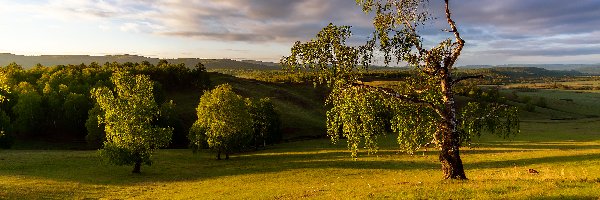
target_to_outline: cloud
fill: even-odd
[[[203,40],[241,42],[257,44],[266,43],[290,44],[298,40],[309,40],[323,27],[332,22],[338,25],[352,25],[354,34],[350,42],[355,44],[363,41],[372,33],[371,16],[365,15],[353,0],[187,0],[48,0],[37,2],[24,1],[3,2],[2,11],[14,10],[35,15],[41,18],[56,18],[64,20],[88,20],[99,25],[104,30],[118,30],[126,32]],[[600,2],[596,0],[579,0],[575,1],[553,0],[463,0],[451,2],[452,13],[467,44],[464,56],[471,57],[464,60],[484,62],[494,56],[503,56],[507,59],[516,56],[564,56],[593,55],[598,53],[600,38]],[[441,20],[423,31],[428,44],[436,44],[438,39],[452,36],[439,31],[447,26],[443,18],[442,1],[431,1],[430,11]]]

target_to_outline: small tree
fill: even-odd
[[[451,37],[430,48],[426,47],[419,32],[421,26],[434,19],[428,12],[427,0],[356,0],[366,13],[374,12],[373,24],[375,29],[373,36],[364,46],[356,47],[346,45],[346,40],[351,36],[350,27],[330,24],[317,34],[317,38],[305,43],[298,42],[292,47],[290,56],[282,58],[282,63],[292,68],[318,72],[318,81],[326,83],[333,89],[327,101],[333,106],[327,113],[327,130],[334,142],[342,135],[348,139],[348,145],[355,157],[362,139],[369,151],[377,149],[377,135],[384,133],[388,118],[377,113],[389,111],[393,116],[389,122],[392,130],[398,134],[398,142],[402,150],[411,153],[423,147],[432,145],[440,150],[439,157],[445,179],[466,179],[459,149],[463,145],[468,145],[472,137],[478,137],[484,129],[507,138],[519,131],[519,122],[516,108],[496,103],[485,104],[469,103],[459,110],[454,97],[454,89],[461,81],[481,76],[457,76],[453,74],[454,66],[465,44],[455,23],[451,17],[448,0],[445,0],[444,18],[448,25],[447,31]],[[360,72],[368,67],[376,53],[381,53],[384,62],[407,62],[414,70],[412,76],[406,79],[402,86],[394,89],[371,86],[360,81]]]
[[[189,138],[193,148],[200,148],[205,141],[208,147],[217,153],[217,159],[221,160],[221,153],[225,154],[227,160],[230,154],[243,148],[248,142],[252,132],[252,119],[249,113],[245,100],[241,96],[234,93],[230,84],[218,85],[215,89],[206,92],[201,96],[197,111],[198,120],[194,124],[190,131]]]
[[[166,128],[158,127],[152,124],[159,116],[158,107],[154,99],[153,92],[153,83],[148,76],[142,75],[133,76],[123,72],[115,72],[111,78],[111,80],[114,85],[114,90],[104,87],[93,89],[91,92],[104,114],[98,117],[100,123],[105,125],[106,140],[104,143],[104,148],[100,150],[100,155],[106,158],[112,163],[118,165],[134,165],[132,173],[140,173],[140,169],[142,164],[150,165],[152,152],[156,149],[166,146],[170,141],[172,134],[172,128]]]
[[[249,112],[252,119],[253,128],[253,132],[251,142],[254,144],[250,144],[256,149],[261,146],[265,146],[268,144],[272,144],[280,140],[281,138],[280,126],[281,124],[278,113],[276,112],[273,104],[269,98],[263,98],[258,100],[252,100],[248,99]]]

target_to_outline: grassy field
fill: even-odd
[[[580,198],[597,199],[600,195],[600,122],[595,119],[583,119],[560,123],[536,122],[526,122],[522,124],[522,133],[511,141],[500,140],[493,137],[483,137],[474,148],[463,148],[463,157],[469,181],[445,181],[441,179],[441,173],[435,150],[423,151],[411,156],[395,151],[394,136],[383,138],[379,154],[368,156],[363,153],[356,162],[350,158],[344,143],[333,145],[327,140],[311,140],[280,144],[266,150],[233,156],[229,161],[216,161],[208,151],[193,154],[188,150],[161,150],[157,152],[152,166],[143,166],[141,175],[130,174],[131,167],[118,167],[102,163],[93,151],[33,150],[4,150],[0,152],[0,198],[41,199],[147,198],[154,199],[188,198],[281,199],[314,198],[321,199],[404,198],[481,199]],[[529,174],[527,169],[536,169],[540,174]]]
[[[358,160],[352,160],[344,142],[333,144],[327,139],[319,139],[277,144],[265,150],[235,155],[229,160],[217,161],[210,152],[205,151],[194,154],[189,150],[181,149],[160,150],[155,153],[153,166],[143,166],[141,175],[130,174],[131,167],[110,165],[101,161],[95,151],[60,150],[66,147],[44,148],[58,150],[31,150],[44,143],[17,144],[14,150],[0,150],[0,199],[127,199],[297,199],[301,198],[322,199],[364,199],[368,198],[417,199],[600,199],[600,118],[593,115],[600,115],[600,93],[556,90],[537,90],[533,92],[514,92],[520,97],[529,97],[534,101],[542,97],[546,99],[547,107],[536,107],[533,112],[522,111],[521,133],[511,140],[504,140],[491,136],[484,136],[473,145],[462,149],[462,156],[469,181],[443,181],[436,150],[430,149],[409,156],[396,150],[396,138],[392,135],[380,138],[380,151],[374,155],[360,154]],[[289,127],[302,127],[314,122],[322,123],[324,119],[314,117],[323,115],[322,101],[317,98],[321,94],[309,87],[296,87],[239,79],[227,76],[219,76],[214,79],[215,84],[229,82],[239,92],[247,96],[272,97],[278,109],[290,112],[282,117]],[[195,106],[191,99],[199,98],[195,95],[179,96],[180,105],[188,107]],[[502,90],[503,94],[513,94],[512,90]],[[528,169],[534,169],[540,173],[529,173]],[[519,102],[511,102],[515,105],[522,106]],[[306,126],[303,132],[312,129]],[[314,136],[324,132],[313,132]]]

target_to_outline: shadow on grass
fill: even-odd
[[[41,155],[33,151],[11,151],[12,156],[0,156],[0,176],[10,176],[14,175],[64,181],[92,184],[117,185],[130,185],[144,183],[203,180],[227,176],[273,173],[292,170],[315,169],[363,169],[376,170],[380,169],[399,170],[409,170],[439,168],[438,164],[434,162],[383,160],[365,158],[356,160],[351,159],[348,152],[297,152],[292,154],[280,153],[254,155],[250,154],[233,156],[228,160],[215,160],[212,154],[205,152],[193,155],[190,150],[164,150],[157,152],[153,166],[142,166],[142,174],[138,175],[130,174],[132,166],[114,166],[99,162],[93,152],[87,151],[72,152],[66,151],[44,151]],[[25,160],[17,161],[22,156],[33,156]]]
[[[298,143],[291,143],[284,148],[276,146],[272,149],[233,156],[230,160],[216,161],[212,153],[205,151],[193,155],[190,150],[161,150],[157,152],[152,166],[142,166],[142,175],[134,175],[130,173],[132,166],[114,166],[100,162],[94,151],[31,151],[15,150],[3,151],[0,155],[0,176],[19,176],[40,178],[53,180],[105,185],[130,185],[148,183],[172,182],[181,181],[199,181],[228,176],[276,173],[284,171],[322,169],[332,170],[341,169],[350,169],[350,171],[337,171],[341,173],[349,173],[352,169],[365,170],[358,173],[370,174],[370,170],[437,170],[441,167],[437,160],[437,151],[419,152],[415,157],[408,156],[395,150],[380,150],[376,156],[365,156],[364,151],[358,160],[352,160],[348,152],[343,145],[321,147],[322,141],[307,141]],[[600,153],[592,154],[564,156],[550,156],[535,158],[521,158],[498,161],[486,161],[466,164],[465,169],[478,169],[533,165],[545,163],[576,162],[588,160],[595,160],[600,157]],[[463,155],[467,156],[477,154],[523,152],[523,149],[535,149],[539,144],[534,143],[529,145],[500,145],[504,148],[516,146],[515,149],[465,149]],[[580,148],[597,149],[600,145],[584,145]],[[553,145],[545,148],[558,149],[563,149],[565,145]],[[426,156],[420,157],[421,152]]]
[[[550,156],[535,158],[530,158],[516,159],[497,161],[478,162],[465,165],[466,170],[467,169],[495,168],[509,167],[516,166],[523,166],[539,164],[550,163],[578,162],[590,160],[596,160],[600,157],[600,153],[595,153],[591,154],[579,155],[555,156]]]

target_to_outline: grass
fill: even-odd
[[[473,146],[462,148],[462,157],[469,180],[463,181],[443,180],[436,151],[430,148],[409,156],[397,151],[395,137],[391,135],[380,138],[380,151],[373,156],[362,152],[357,160],[352,160],[344,142],[332,145],[328,139],[309,140],[278,144],[265,150],[235,155],[225,161],[216,161],[212,153],[205,151],[194,154],[189,150],[181,149],[160,150],[155,153],[153,166],[143,166],[141,175],[130,174],[131,166],[115,166],[104,163],[97,156],[95,151],[74,151],[59,147],[40,150],[27,150],[43,144],[17,144],[16,150],[0,150],[0,199],[127,199],[297,199],[301,198],[320,199],[364,199],[368,198],[415,199],[598,199],[600,194],[600,118],[589,115],[600,112],[600,106],[596,100],[600,94],[565,91],[540,90],[536,92],[519,92],[518,96],[545,97],[549,108],[536,107],[535,112],[523,112],[522,133],[507,141],[487,135],[474,142]],[[247,96],[271,97],[280,111],[289,111],[282,117],[289,127],[302,127],[325,119],[314,119],[321,114],[322,100],[318,100],[319,93],[310,87],[297,87],[240,79],[227,76],[215,76],[214,83],[230,82],[238,92]],[[178,96],[176,101],[186,107],[195,106],[199,93],[187,96]],[[576,116],[571,120],[550,120],[557,116]],[[561,98],[569,98],[574,100],[563,106]],[[538,170],[538,174],[529,174],[528,169]],[[317,136],[324,132],[312,132]]]
[[[435,150],[423,151],[411,156],[396,151],[393,135],[382,138],[381,148],[377,154],[369,156],[364,153],[355,161],[350,158],[344,142],[335,145],[324,139],[279,144],[266,150],[237,155],[226,161],[217,161],[209,151],[192,154],[190,150],[161,150],[156,153],[153,166],[143,166],[141,175],[130,174],[131,167],[112,166],[101,162],[94,151],[34,150],[2,150],[0,154],[0,198],[40,199],[129,198],[187,199],[192,198],[213,199],[217,198],[238,199],[295,199],[304,197],[322,199],[339,198],[343,199],[386,198],[484,199],[581,198],[595,199],[600,196],[600,132],[600,122],[587,119],[558,123],[525,122],[522,126],[522,133],[511,141],[500,140],[491,136],[485,136],[478,141],[475,148],[463,148],[462,155],[469,181],[446,181],[441,179],[441,173]],[[536,169],[540,174],[529,174],[527,169]]]

